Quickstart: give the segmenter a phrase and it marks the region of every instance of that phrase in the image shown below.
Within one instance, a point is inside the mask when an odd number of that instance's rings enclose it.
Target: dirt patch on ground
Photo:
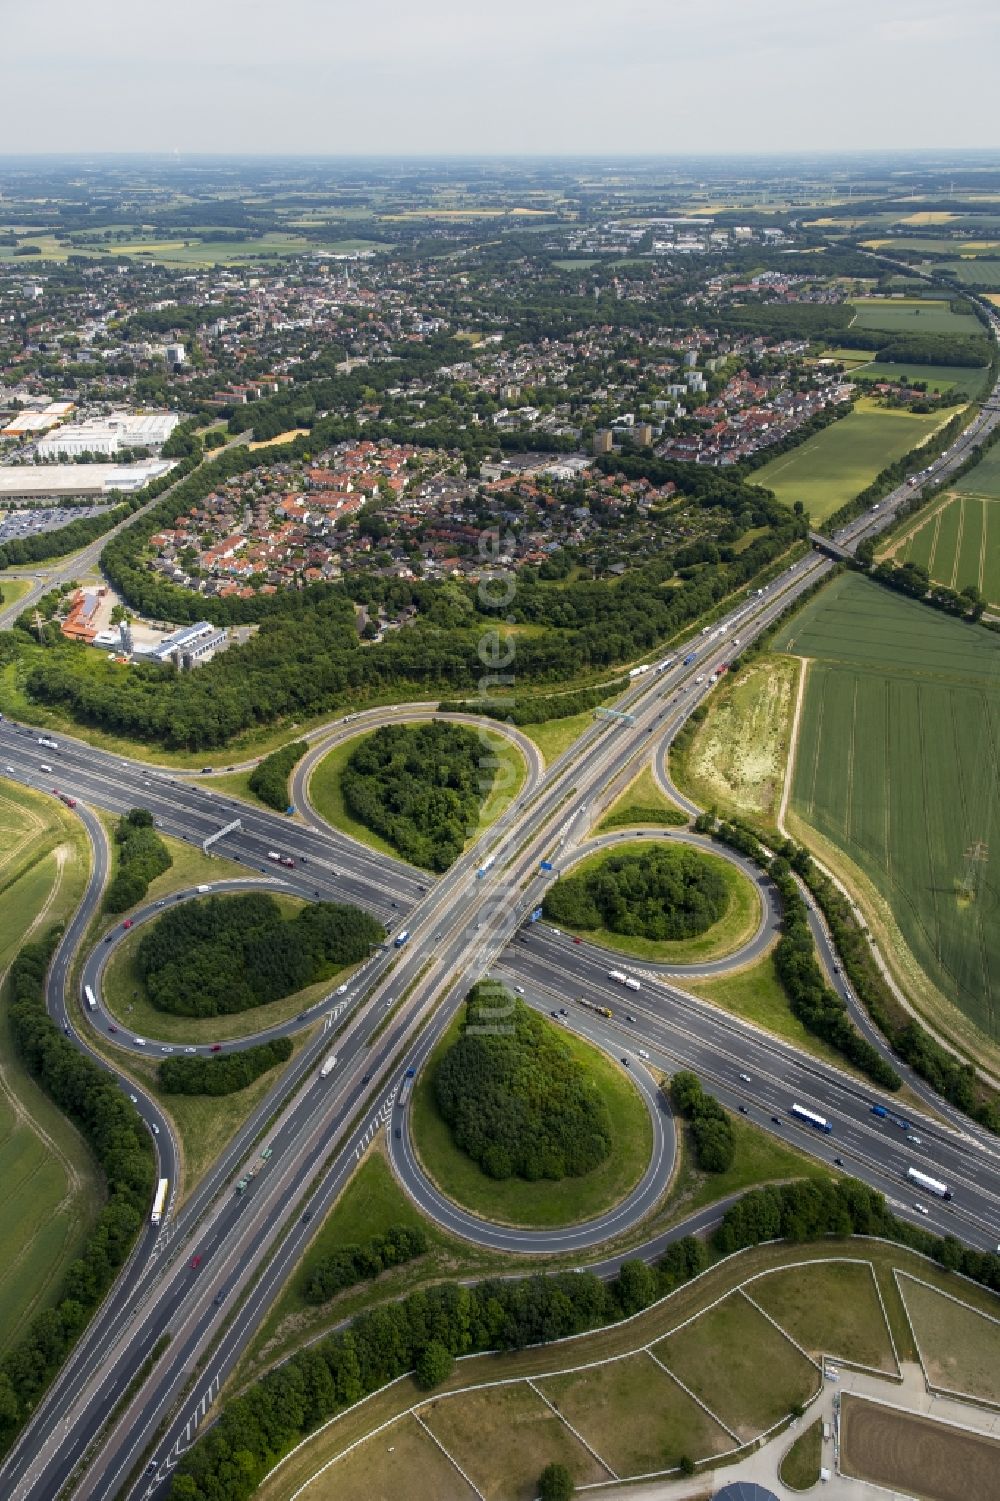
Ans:
[[[886,1407],[846,1394],[842,1400],[841,1435],[841,1470],[846,1474],[925,1501],[996,1501],[1000,1496],[1000,1442],[926,1418]]]
[[[700,800],[773,821],[784,782],[799,665],[794,659],[769,656],[755,663],[726,685],[692,742],[688,755],[688,773],[691,783],[704,794]]]

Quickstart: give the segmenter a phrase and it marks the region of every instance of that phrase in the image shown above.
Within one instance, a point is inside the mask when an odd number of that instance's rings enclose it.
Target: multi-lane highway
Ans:
[[[658,1069],[694,1066],[723,1100],[819,1156],[879,1185],[914,1219],[913,1196],[903,1185],[906,1164],[919,1161],[947,1179],[956,1193],[951,1209],[932,1202],[921,1220],[982,1246],[1000,1239],[1000,1164],[991,1143],[966,1123],[961,1134],[913,1116],[920,1144],[870,1115],[871,1095],[851,1077],[683,994],[666,977],[647,970],[625,1013],[621,990],[606,978],[607,956],[536,929],[523,944],[514,938],[545,888],[539,861],[566,860],[581,842],[605,791],[668,737],[711,689],[713,671],[732,655],[733,631],[749,642],[835,566],[813,554],[779,577],[762,596],[746,595],[720,624],[722,633],[690,643],[697,659],[637,679],[618,702],[625,719],[596,721],[543,777],[536,763],[527,783],[491,830],[437,882],[336,835],[317,820],[284,819],[219,795],[204,781],[131,763],[58,735],[56,752],[38,745],[38,732],[0,724],[0,768],[37,786],[55,785],[77,798],[98,852],[95,879],[53,966],[49,1003],[60,1024],[81,1028],[79,1004],[64,999],[69,963],[100,894],[103,838],[85,803],[114,810],[147,805],[164,831],[198,843],[238,817],[241,825],[217,844],[220,852],[302,894],[358,901],[392,924],[406,918],[410,941],[375,958],[338,1021],[337,1035],[322,1032],[304,1049],[264,1115],[259,1110],[181,1211],[142,1239],[129,1266],[0,1472],[4,1496],[52,1498],[79,1473],[75,1495],[110,1498],[131,1484],[139,1495],[158,1490],[278,1293],[314,1227],[375,1132],[406,1113],[392,1102],[403,1070],[427,1057],[473,981],[490,971],[521,985],[534,1005],[567,1012],[567,1022],[622,1058],[641,1080],[656,1124],[656,1150],[648,1173],[611,1226],[587,1227],[553,1248],[514,1234],[509,1250],[578,1249],[636,1223],[654,1199],[673,1152],[670,1127],[654,1091]],[[402,711],[381,711],[333,730],[309,755],[297,782],[296,803],[308,810],[308,771],[330,743]],[[851,547],[914,493],[908,484],[845,530],[838,540]],[[419,1197],[427,1193],[404,1132],[388,1131],[406,1184]],[[787,1110],[797,1100],[822,1112],[834,1126],[830,1136],[790,1125]],[[962,461],[970,438],[924,477],[930,484]],[[615,1011],[610,1022],[578,1004],[581,993]],[[167,1176],[173,1148],[162,1126],[155,1140]],[[141,1369],[164,1334],[171,1339],[144,1380]],[[323,1081],[316,1064],[332,1046],[339,1061]],[[1000,416],[992,410],[976,418],[979,441]],[[285,853],[294,863],[276,872],[268,851]],[[426,1201],[447,1224],[455,1207]],[[483,880],[474,874],[488,852],[496,858]],[[476,1223],[453,1228],[487,1239]],[[151,1470],[136,1479],[152,1443]]]

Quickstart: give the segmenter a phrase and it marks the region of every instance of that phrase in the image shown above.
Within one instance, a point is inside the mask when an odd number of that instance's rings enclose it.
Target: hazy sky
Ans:
[[[227,0],[0,0],[0,155],[37,151],[143,151],[385,153],[681,152],[984,146],[1000,145],[996,100],[1000,7],[978,0],[650,0]]]

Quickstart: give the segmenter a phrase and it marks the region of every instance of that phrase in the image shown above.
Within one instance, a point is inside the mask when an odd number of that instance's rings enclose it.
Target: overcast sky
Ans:
[[[0,0],[0,155],[37,151],[112,151],[385,153],[664,153],[997,146],[1000,142],[996,100],[1000,6],[979,0],[668,0],[263,0]]]

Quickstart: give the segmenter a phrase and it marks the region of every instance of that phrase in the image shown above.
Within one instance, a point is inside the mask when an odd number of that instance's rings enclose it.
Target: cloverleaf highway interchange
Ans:
[[[686,978],[724,978],[764,959],[782,932],[783,901],[765,867],[694,822],[707,811],[674,780],[671,744],[704,718],[732,663],[873,550],[927,495],[944,493],[986,449],[1000,419],[1000,381],[981,395],[947,445],[830,533],[821,529],[644,660],[566,746],[545,757],[526,726],[476,714],[469,699],[442,711],[420,697],[313,717],[288,782],[289,815],[232,791],[230,774],[251,771],[260,757],[231,749],[233,765],[184,768],[148,747],[135,758],[63,723],[38,726],[14,707],[0,721],[0,775],[16,785],[61,798],[84,829],[90,861],[85,891],[58,938],[44,982],[50,1022],[116,1080],[150,1133],[158,1192],[123,1267],[0,1462],[0,1495],[13,1501],[167,1497],[179,1466],[218,1415],[228,1384],[351,1179],[371,1151],[383,1149],[398,1187],[424,1219],[455,1238],[500,1255],[562,1259],[611,1280],[630,1257],[653,1263],[684,1236],[707,1236],[741,1195],[734,1191],[651,1231],[646,1228],[677,1174],[683,1128],[664,1082],[681,1069],[694,1072],[727,1113],[794,1147],[830,1172],[871,1186],[901,1220],[986,1254],[1000,1249],[1000,1148],[992,1131],[948,1100],[884,1038],[851,984],[823,911],[797,877],[819,966],[857,1031],[903,1080],[904,1102],[851,1069],[699,997]],[[583,1040],[626,1072],[648,1115],[652,1145],[643,1171],[624,1196],[591,1218],[531,1228],[487,1218],[449,1196],[425,1168],[407,1103],[479,981],[496,981],[560,1033]],[[134,1032],[105,998],[106,979],[122,945],[151,930],[177,905],[254,892],[361,908],[386,928],[385,942],[300,1014],[243,1036],[208,1045],[203,1032],[168,1043]],[[315,806],[312,782],[325,758],[384,726],[418,726],[428,722],[488,728],[515,748],[527,772],[497,816],[442,871],[427,870],[339,830]],[[543,915],[549,889],[583,860],[639,839],[713,854],[753,885],[760,917],[734,950],[696,965],[618,952]],[[297,1049],[201,1178],[182,1191],[184,1156],[169,1109],[130,1064],[162,1054],[226,1057],[286,1037]],[[97,940],[94,926],[114,865],[106,818],[147,809],[159,834],[226,861],[226,874],[137,902]],[[11,631],[54,588],[95,572],[104,548],[162,499],[157,496],[96,541],[55,562],[0,611],[0,628]],[[597,828],[623,791],[643,771],[680,815],[673,827]],[[976,313],[994,347],[1000,338],[1000,315],[987,299]],[[864,251],[877,274],[910,272],[912,263]],[[244,452],[252,431],[228,432],[222,453]],[[930,269],[924,298],[944,297]]]

